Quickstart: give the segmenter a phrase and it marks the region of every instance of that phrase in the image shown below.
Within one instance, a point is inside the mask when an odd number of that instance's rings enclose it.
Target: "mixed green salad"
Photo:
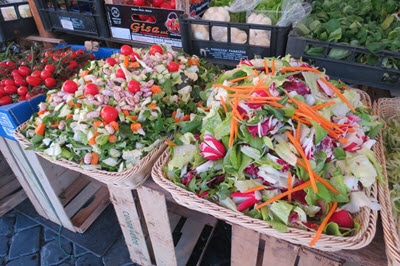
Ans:
[[[353,215],[364,207],[376,210],[380,208],[375,198],[368,198],[363,189],[371,187],[377,180],[383,180],[382,169],[372,149],[375,139],[383,124],[365,103],[360,93],[338,81],[331,80],[325,72],[300,61],[292,59],[289,55],[283,58],[270,58],[242,61],[237,67],[222,74],[213,86],[200,94],[208,107],[198,113],[186,124],[202,122],[201,127],[193,127],[176,135],[170,146],[171,155],[163,171],[169,179],[179,186],[191,191],[197,195],[230,209],[264,221],[279,231],[292,227],[316,231],[316,237],[309,245],[313,245],[321,233],[344,236],[351,235],[359,226]]]
[[[79,164],[85,169],[99,169],[114,172],[120,172],[133,167],[148,153],[179,128],[180,123],[190,119],[190,114],[202,107],[200,100],[200,92],[205,89],[207,83],[214,80],[215,75],[219,73],[219,68],[207,63],[201,59],[184,55],[162,45],[154,45],[146,49],[133,48],[127,45],[122,45],[121,52],[103,60],[94,60],[75,77],[64,82],[61,89],[48,91],[46,101],[39,105],[39,110],[28,122],[22,133],[32,144],[30,148],[56,160],[62,158]]]

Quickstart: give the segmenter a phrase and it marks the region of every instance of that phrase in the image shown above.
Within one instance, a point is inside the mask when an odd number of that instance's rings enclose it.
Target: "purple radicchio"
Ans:
[[[290,92],[294,91],[298,94],[303,96],[310,93],[310,90],[305,83],[299,80],[296,80],[293,76],[289,76],[287,81],[283,83],[283,87],[284,87],[286,91]]]
[[[251,134],[253,138],[257,136],[261,138],[261,137],[266,136],[269,134],[273,134],[277,132],[279,130],[281,122],[277,119],[272,116],[267,117],[263,122],[260,122],[253,126],[248,126],[247,128],[248,132],[252,133]]]
[[[202,156],[207,159],[212,161],[216,161],[224,157],[226,153],[226,149],[225,146],[212,135],[209,133],[205,133],[204,136],[204,140],[200,145],[199,147],[201,152],[200,151],[201,156]]]

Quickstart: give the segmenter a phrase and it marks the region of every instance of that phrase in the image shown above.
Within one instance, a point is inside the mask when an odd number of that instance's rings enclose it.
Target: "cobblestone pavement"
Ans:
[[[112,266],[133,266],[137,264],[131,262],[127,248],[122,235],[116,240],[103,256],[100,257],[79,246],[44,226],[27,216],[15,210],[13,210],[0,217],[0,265],[11,266],[72,266],[70,265],[79,266],[95,266],[99,265]]]

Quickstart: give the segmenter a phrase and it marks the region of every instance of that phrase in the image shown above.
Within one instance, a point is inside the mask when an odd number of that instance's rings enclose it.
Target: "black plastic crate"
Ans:
[[[295,58],[301,58],[305,61],[313,64],[322,69],[326,69],[327,73],[330,77],[350,83],[364,85],[376,88],[391,90],[400,90],[400,70],[395,67],[383,67],[389,61],[397,63],[397,68],[400,68],[400,53],[387,51],[375,54],[371,52],[366,48],[342,44],[332,43],[302,37],[292,32],[289,35],[286,51],[286,53],[291,55]],[[373,58],[373,63],[369,62],[363,62],[359,61],[359,57],[368,58]],[[341,56],[333,58],[331,54],[338,51]]]
[[[10,41],[37,33],[37,28],[34,20],[31,13],[29,5],[27,1],[18,1],[20,2],[13,1],[10,3],[8,3],[12,1],[0,1],[0,42]]]
[[[87,35],[106,38],[110,37],[109,36],[108,24],[107,22],[104,5],[104,1],[92,0],[84,0],[80,1],[70,0],[35,0],[36,5],[43,23],[44,27],[47,31],[62,32],[78,35],[89,36]]]
[[[242,23],[234,23],[214,21],[195,19],[191,19],[187,14],[183,14],[179,19],[181,30],[182,47],[186,53],[204,58],[213,63],[229,66],[234,66],[242,59],[251,59],[257,57],[271,57],[284,56],[285,54],[287,41],[289,33],[292,27],[290,26],[285,27]],[[249,45],[250,30],[264,30],[270,32],[270,46]],[[195,39],[193,34],[195,30],[191,27],[195,25],[204,25],[208,27],[209,31],[209,40],[203,40]],[[222,42],[213,40],[211,34],[211,27],[223,27],[227,29],[227,42]],[[244,44],[232,42],[231,29],[233,28],[237,28],[246,32],[247,36],[247,40]]]

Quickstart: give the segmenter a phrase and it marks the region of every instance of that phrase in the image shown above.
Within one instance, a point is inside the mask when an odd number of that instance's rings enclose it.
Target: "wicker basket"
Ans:
[[[400,265],[400,238],[399,233],[395,222],[393,218],[390,196],[389,184],[385,166],[384,169],[385,179],[386,183],[378,185],[378,196],[381,206],[382,206],[381,215],[385,243],[386,253],[388,260],[388,265]],[[374,110],[377,115],[382,119],[386,121],[393,116],[399,114],[400,110],[400,98],[379,98],[374,105]]]
[[[288,241],[295,244],[308,245],[313,238],[315,233],[314,232],[293,228],[288,228],[286,232],[279,232],[263,221],[246,215],[240,212],[236,212],[207,200],[200,198],[193,193],[176,185],[167,178],[163,170],[169,160],[170,154],[168,148],[161,156],[152,169],[152,177],[156,183],[171,193],[176,202],[188,208],[212,215],[217,218],[232,224],[236,224],[259,232],[264,234]],[[360,228],[353,236],[343,237],[328,235],[323,234],[317,242],[312,247],[324,251],[336,251],[344,249],[352,250],[361,248],[369,244],[375,235],[378,212],[364,207],[357,213],[355,217],[360,224]],[[379,162],[384,163],[382,144],[378,141],[373,148]],[[378,189],[378,185],[376,181],[371,187],[365,190],[366,195],[371,198],[377,199]],[[371,106],[369,96],[360,90],[361,97],[367,105]]]
[[[152,166],[162,153],[167,146],[161,143],[161,144],[157,146],[143,158],[140,161],[136,166],[127,170],[120,172],[111,172],[103,170],[85,170],[78,164],[65,159],[54,160],[41,152],[35,151],[36,154],[47,160],[71,170],[82,173],[88,176],[108,185],[112,185],[117,187],[133,189],[137,188],[145,182],[149,176]],[[27,121],[16,128],[14,136],[22,146],[28,147],[32,144],[25,139],[25,136],[20,132],[27,127]]]

